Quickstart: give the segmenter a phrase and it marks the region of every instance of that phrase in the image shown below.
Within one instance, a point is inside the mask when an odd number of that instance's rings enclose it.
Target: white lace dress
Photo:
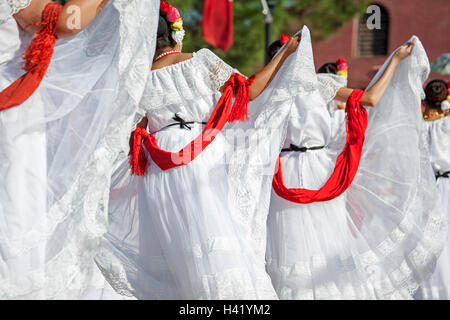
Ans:
[[[446,229],[441,210],[432,195],[437,192],[433,175],[430,170],[425,139],[421,132],[420,104],[423,81],[428,77],[429,65],[424,49],[418,40],[412,56],[400,63],[389,86],[377,106],[368,110],[369,120],[361,161],[357,174],[351,186],[344,194],[330,201],[307,204],[296,204],[283,199],[273,191],[268,222],[268,243],[267,248],[268,270],[280,299],[411,299],[415,290],[432,272],[445,236]],[[337,155],[343,147],[336,147],[333,138],[332,121],[326,105],[335,95],[339,87],[330,80],[318,78],[316,87],[308,93],[298,96],[291,115],[285,147],[291,144],[301,147],[325,146],[323,149],[300,152],[287,152],[280,154],[285,185],[290,188],[320,189],[332,173]],[[313,78],[314,66],[311,60],[309,75]],[[374,80],[380,76],[389,60]]]
[[[130,177],[128,163],[124,162],[113,175],[110,202],[110,226],[104,242],[104,247],[97,260],[105,275],[119,292],[133,295],[141,299],[275,299],[276,295],[265,269],[264,259],[259,259],[248,239],[250,235],[235,219],[238,209],[233,198],[227,172],[226,154],[229,146],[224,129],[200,155],[187,165],[163,171],[152,162],[145,177]],[[153,133],[162,149],[173,152],[179,150],[200,134],[220,96],[219,89],[235,71],[206,48],[194,53],[191,59],[151,72],[141,106],[145,111],[149,120],[148,131]],[[166,126],[173,123],[175,114],[190,122],[189,127]],[[115,268],[121,268],[123,273],[119,272]]]
[[[151,63],[154,49],[159,8],[159,0],[112,0],[88,27],[73,38],[58,40],[47,73],[36,92],[22,105],[0,112],[0,250],[0,299],[72,299],[113,297],[104,291],[106,284],[93,259],[100,237],[105,232],[109,185],[113,163],[127,144],[125,135],[131,130],[149,70],[139,67]],[[12,15],[29,4],[27,0],[0,0],[0,91],[24,74],[22,55],[24,49],[29,45],[31,37],[19,28]]]
[[[110,222],[102,250],[96,260],[114,288],[123,294],[145,299],[276,299],[277,297],[265,268],[266,226],[272,181],[276,160],[284,141],[290,110],[299,87],[307,88],[310,84],[297,76],[303,72],[305,51],[310,45],[309,33],[306,26],[298,50],[287,59],[267,88],[249,104],[249,121],[229,123],[208,147],[190,164],[163,172],[152,162],[146,177],[130,177],[127,162],[119,166],[112,179],[110,202]],[[200,123],[190,124],[191,129],[180,129],[179,125],[166,128],[176,113],[185,120],[201,122],[207,120],[220,95],[219,89],[234,70],[205,48],[195,53],[192,59],[152,72],[141,105],[146,110],[149,121],[149,131],[153,132],[161,148],[170,151],[177,151],[199,134],[203,127]]]
[[[430,122],[425,123],[428,133],[428,140],[430,148],[431,162],[433,170],[437,177],[437,184],[440,197],[433,197],[435,201],[439,198],[442,202],[446,217],[447,224],[450,224],[450,178],[448,178],[448,173],[450,170],[450,116]],[[417,293],[416,298],[421,299],[450,299],[450,238],[447,236],[446,244],[442,253],[438,260],[435,272],[429,280],[423,284]],[[442,176],[447,172],[446,177]]]

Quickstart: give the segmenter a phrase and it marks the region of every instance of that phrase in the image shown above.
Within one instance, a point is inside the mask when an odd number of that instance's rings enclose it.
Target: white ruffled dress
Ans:
[[[431,162],[434,172],[437,177],[437,183],[439,194],[434,196],[434,201],[441,200],[446,217],[446,223],[450,225],[450,178],[447,177],[450,170],[450,116],[445,117],[431,122],[426,122],[425,126],[428,132],[428,141],[430,149]],[[446,243],[437,263],[436,269],[431,278],[421,286],[417,293],[416,298],[421,299],[441,299],[450,300],[450,239],[447,235]],[[446,177],[443,175],[447,172]]]
[[[124,162],[113,175],[110,202],[110,226],[104,242],[105,246],[97,260],[107,278],[119,292],[133,295],[142,299],[275,299],[276,295],[265,269],[264,260],[258,260],[250,243],[244,240],[246,232],[234,219],[237,209],[232,199],[227,174],[227,165],[224,161],[228,143],[225,133],[221,131],[207,148],[189,164],[164,171],[152,162],[145,177],[130,177],[128,161]],[[148,131],[153,133],[162,149],[173,152],[179,150],[199,135],[221,95],[219,89],[235,71],[206,48],[194,53],[193,58],[152,72],[149,78],[141,106],[145,111],[149,120]],[[116,259],[125,269],[125,278],[118,277],[111,269]],[[189,122],[196,121],[183,128],[178,125],[166,127],[174,122],[175,114]],[[128,197],[132,191],[135,199],[130,201]],[[128,285],[131,290],[123,290]]]
[[[149,172],[143,177],[131,177],[127,161],[119,165],[112,179],[109,212],[109,229],[104,238],[102,249],[96,260],[106,277],[118,292],[144,299],[277,299],[276,294],[265,268],[266,226],[272,179],[276,161],[286,135],[287,122],[294,99],[291,92],[298,92],[298,71],[303,71],[305,49],[310,43],[309,34],[305,28],[306,33],[297,51],[288,58],[264,92],[249,104],[249,121],[228,123],[222,131],[200,155],[187,165],[162,171],[150,160]],[[153,133],[161,148],[168,151],[177,151],[199,135],[203,127],[201,123],[208,119],[221,94],[218,90],[228,79],[234,70],[207,49],[201,49],[189,60],[153,71],[149,77],[146,93],[141,102],[149,120],[148,130]],[[189,122],[196,121],[181,129],[179,124],[169,127],[175,114]]]
[[[377,106],[368,109],[369,120],[360,165],[353,183],[345,193],[331,201],[302,204],[291,203],[272,192],[268,225],[267,264],[274,286],[280,299],[410,299],[418,286],[432,274],[446,235],[446,225],[442,209],[434,199],[437,192],[434,176],[431,172],[425,137],[421,129],[420,101],[423,93],[422,86],[429,72],[429,63],[423,48],[418,39],[412,55],[400,63],[387,89]],[[309,72],[302,74],[313,82],[322,83],[296,98],[296,105],[292,110],[285,147],[291,144],[301,147],[323,146],[323,149],[300,152],[287,152],[280,154],[285,185],[291,188],[320,189],[332,173],[337,156],[343,145],[333,141],[332,121],[326,105],[336,94],[338,87],[315,77],[313,63],[311,58]],[[373,81],[378,79],[388,64],[389,59]]]
[[[141,67],[151,63],[154,51],[159,10],[159,0],[111,0],[89,26],[74,37],[57,41],[52,60],[45,76],[36,92],[22,105],[0,112],[0,238],[0,299],[93,299],[118,297],[108,286],[93,260],[101,235],[106,231],[109,184],[113,163],[127,146],[126,136],[132,128],[149,70]],[[32,36],[21,30],[12,15],[29,5],[30,0],[0,0],[0,91],[24,74],[22,52],[29,44]]]

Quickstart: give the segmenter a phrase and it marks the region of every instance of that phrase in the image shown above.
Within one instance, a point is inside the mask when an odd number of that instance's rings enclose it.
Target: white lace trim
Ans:
[[[1,24],[10,18],[15,14],[21,10],[29,6],[31,2],[31,0],[0,0],[0,24]]]
[[[335,97],[339,89],[347,86],[347,80],[343,77],[331,74],[326,74],[320,73],[322,74],[316,74],[319,82],[319,90],[322,96],[327,103],[331,102]]]
[[[378,246],[371,251],[355,257],[349,257],[347,262],[343,260],[342,278],[354,277],[356,279],[364,279],[368,275],[367,281],[357,281],[358,287],[350,281],[345,281],[346,285],[342,287],[342,283],[338,283],[340,289],[335,281],[325,283],[318,287],[302,289],[299,285],[295,289],[286,287],[280,288],[282,299],[411,299],[421,283],[433,273],[433,266],[441,250],[447,234],[447,225],[445,217],[438,210],[434,210],[427,223],[421,240],[411,252],[404,258],[402,252],[398,253],[397,248],[407,241],[409,235],[413,233],[415,224],[406,217],[402,223]],[[310,258],[310,262],[299,261],[292,265],[280,266],[269,260],[268,267],[278,278],[295,277],[297,283],[311,283],[312,274],[322,274],[325,270],[327,258],[319,255]],[[388,270],[383,267],[383,263],[391,263],[396,259],[396,268]],[[334,275],[334,279],[339,279],[338,275]],[[415,275],[420,269],[420,276]]]
[[[278,299],[266,272],[254,272],[252,270],[240,268],[231,268],[220,272],[203,275],[199,277],[198,289],[195,293],[195,296],[181,297],[185,299],[200,300],[218,299],[225,300],[271,299],[274,300]],[[95,258],[96,263],[107,280],[111,285],[119,294],[140,299],[149,299],[149,297],[141,297],[137,291],[131,286],[127,274],[133,270],[133,266],[127,266],[126,262],[116,257],[111,251],[111,249],[102,250]],[[212,255],[224,250],[231,251],[238,256],[239,251],[233,251],[233,244],[226,239],[218,237],[209,239],[208,243],[191,249],[192,259],[203,259],[208,255]],[[152,291],[152,299],[170,299],[165,292],[159,292],[155,287]],[[200,247],[209,247],[210,250],[201,252]],[[106,249],[112,244],[107,240],[103,240],[107,241],[104,245]],[[157,257],[163,260],[163,257]]]
[[[11,10],[11,15],[13,15],[23,9],[29,6],[32,0],[7,0]]]
[[[210,97],[220,89],[233,73],[234,69],[227,64],[208,49],[202,49],[193,54],[193,58],[159,69],[152,71],[145,89],[144,95],[140,103],[140,107],[146,111],[158,110],[170,104],[186,104],[193,100],[202,99],[202,97]]]

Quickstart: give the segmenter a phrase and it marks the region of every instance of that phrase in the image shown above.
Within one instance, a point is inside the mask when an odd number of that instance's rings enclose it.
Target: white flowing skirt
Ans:
[[[211,144],[193,161],[187,165],[163,171],[152,162],[145,177],[130,177],[128,163],[124,161],[113,177],[110,201],[110,225],[104,241],[102,250],[96,260],[105,275],[116,290],[124,294],[131,294],[141,299],[277,299],[262,259],[258,259],[248,240],[251,236],[233,220],[234,203],[230,196],[226,167],[224,161],[225,139],[220,133]],[[159,132],[155,136],[161,149],[172,151],[178,150],[196,137],[202,130],[202,125],[196,125],[190,130],[182,130],[176,127],[171,127]]]
[[[140,99],[150,69],[141,66],[149,66],[156,41],[157,18],[159,10],[159,0],[115,0],[109,2],[95,20],[85,29],[74,37],[59,40],[56,44],[51,63],[38,89],[22,105],[0,112],[0,299],[88,299],[113,298],[114,293],[94,263],[94,258],[101,235],[106,231],[106,224],[109,183],[114,162],[127,143],[127,135],[131,130]],[[21,34],[22,47],[15,58],[0,65],[0,90],[4,89],[23,74],[22,52],[29,44],[29,36]]]
[[[428,281],[424,283],[418,291],[415,297],[417,299],[429,299],[450,300],[450,237],[447,236],[446,244],[437,262],[436,269],[434,273]],[[446,214],[447,222],[450,226],[450,179],[446,178],[439,178],[437,182],[440,196]]]
[[[349,272],[356,267],[350,257],[357,252],[355,239],[358,228],[352,220],[346,208],[346,193],[330,201],[307,204],[298,204],[285,200],[272,191],[272,197],[268,225],[268,243],[267,254],[268,270],[280,299],[329,299],[336,298],[369,297],[370,293],[365,291],[370,289],[363,286],[365,273]],[[334,163],[337,153],[325,148],[315,151],[282,153],[281,159],[285,183],[288,188],[301,187],[311,189],[318,189],[325,183],[333,169]]]
[[[411,299],[414,291],[420,283],[430,276],[434,269],[444,231],[436,212],[431,211],[419,216],[414,211],[421,208],[412,208],[411,212],[402,212],[401,204],[393,205],[396,189],[386,190],[385,194],[374,194],[371,185],[380,184],[373,175],[362,185],[355,181],[353,189],[330,201],[307,204],[296,204],[280,198],[273,191],[268,222],[268,247],[267,252],[268,270],[280,299]],[[293,152],[282,155],[283,176],[288,187],[320,188],[328,178],[333,169],[336,153],[326,149],[302,153]]]
[[[272,194],[268,225],[269,241],[267,254],[268,269],[280,299],[411,299],[419,286],[431,276],[447,236],[447,219],[440,203],[436,198],[438,192],[434,175],[431,168],[427,139],[420,110],[420,102],[423,94],[422,85],[429,73],[429,63],[421,42],[416,37],[416,45],[411,56],[400,62],[386,90],[376,106],[368,109],[368,125],[358,171],[351,185],[343,195],[331,201],[308,204],[294,204],[279,198],[276,194]],[[332,172],[337,154],[341,149],[338,141],[332,141],[325,149],[303,153],[294,152],[282,155],[283,174],[287,187],[321,188]],[[382,75],[392,57],[392,54],[372,81],[369,87]]]

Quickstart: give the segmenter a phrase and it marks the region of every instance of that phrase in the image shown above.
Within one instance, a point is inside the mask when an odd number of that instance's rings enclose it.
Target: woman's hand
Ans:
[[[394,55],[394,59],[395,58],[401,61],[402,60],[411,55],[413,49],[415,45],[415,38],[413,41],[406,44],[400,47]]]
[[[300,35],[293,37],[290,38],[283,49],[281,53],[282,54],[286,57],[287,57],[296,51],[299,45],[300,39]]]
[[[400,61],[410,56],[415,45],[415,39],[407,44],[400,47],[395,53],[392,59],[382,75],[374,85],[369,89],[365,92],[361,100],[361,104],[365,106],[374,106],[378,103],[387,87],[392,77],[394,72]],[[350,95],[353,89],[345,88],[341,88],[337,93],[335,99],[342,101],[346,101]]]
[[[138,128],[139,127],[145,129],[147,129],[148,122],[148,118],[147,117],[143,117],[139,123],[138,123],[136,127]]]
[[[148,118],[147,117],[143,117],[140,122],[136,125],[136,128],[140,128],[147,129],[148,122]],[[132,154],[131,153],[132,147],[133,147],[132,142],[132,135],[130,135],[129,141],[130,151],[128,155]]]

